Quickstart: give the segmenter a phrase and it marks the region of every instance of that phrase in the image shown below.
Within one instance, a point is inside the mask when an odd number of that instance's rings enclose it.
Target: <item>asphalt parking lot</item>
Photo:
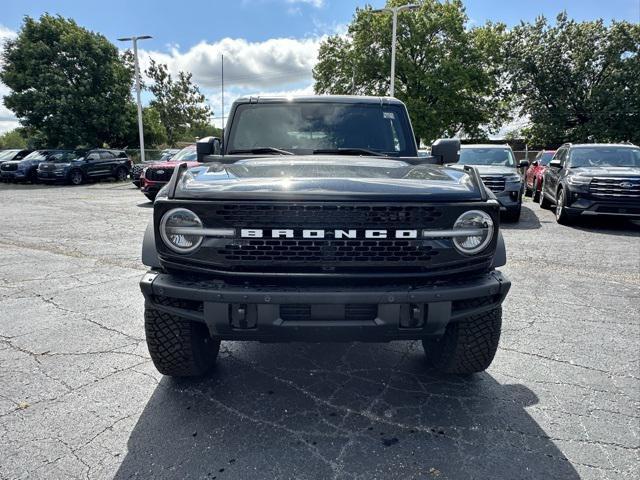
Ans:
[[[503,337],[496,359],[488,372],[466,379],[440,377],[426,370],[418,343],[364,344],[224,344],[214,374],[203,381],[174,381],[160,376],[151,364],[143,337],[143,300],[137,283],[145,268],[138,261],[142,235],[152,211],[146,199],[129,184],[110,182],[79,187],[0,185],[0,478],[56,479],[65,478],[351,479],[418,478],[459,479],[638,479],[640,455],[640,226],[628,222],[592,221],[572,228],[557,225],[551,212],[526,202],[521,223],[504,227],[510,263],[504,269],[514,284],[505,304]]]

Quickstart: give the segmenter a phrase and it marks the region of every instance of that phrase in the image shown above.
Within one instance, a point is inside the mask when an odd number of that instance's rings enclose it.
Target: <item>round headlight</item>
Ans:
[[[493,219],[486,213],[479,210],[472,210],[466,212],[459,216],[454,225],[453,230],[455,234],[453,241],[456,248],[462,253],[471,255],[481,252],[491,242],[493,235]]]
[[[180,208],[169,210],[162,218],[160,224],[160,234],[165,244],[173,251],[184,254],[192,252],[198,248],[204,238],[200,235],[189,234],[189,229],[198,228],[202,228],[203,224],[197,215],[188,209]]]

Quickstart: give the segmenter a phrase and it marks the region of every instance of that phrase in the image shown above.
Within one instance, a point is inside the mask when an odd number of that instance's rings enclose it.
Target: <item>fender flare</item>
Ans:
[[[142,256],[141,254],[142,263],[147,266],[153,268],[161,268],[161,264],[156,249],[153,219],[148,224],[144,235],[142,247]]]
[[[502,233],[503,232],[499,232],[497,241],[496,248],[493,258],[491,268],[495,268],[503,266],[506,264],[506,249],[504,239]]]

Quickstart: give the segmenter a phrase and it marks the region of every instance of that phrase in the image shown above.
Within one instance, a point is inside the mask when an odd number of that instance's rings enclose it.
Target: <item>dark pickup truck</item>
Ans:
[[[172,376],[199,376],[213,367],[221,341],[364,341],[421,340],[430,365],[445,373],[468,374],[486,369],[495,355],[501,331],[501,306],[511,282],[496,269],[506,262],[505,246],[499,230],[500,205],[474,167],[450,168],[442,165],[457,162],[460,146],[458,140],[439,140],[433,144],[430,157],[418,157],[414,135],[404,103],[392,98],[340,96],[314,96],[293,98],[243,98],[233,104],[223,139],[209,137],[197,143],[199,167],[181,163],[155,200],[153,218],[143,240],[142,261],[150,268],[139,283],[145,298],[145,329],[150,355],[159,372]]]

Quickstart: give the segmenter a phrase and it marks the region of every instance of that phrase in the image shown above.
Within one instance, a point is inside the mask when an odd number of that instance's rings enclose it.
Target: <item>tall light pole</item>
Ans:
[[[395,67],[396,45],[396,41],[397,21],[398,13],[404,10],[420,8],[420,6],[416,4],[409,4],[393,7],[387,7],[382,9],[372,10],[372,13],[391,12],[393,17],[392,26],[392,43],[391,62],[390,85],[390,96],[394,97],[395,75]]]
[[[153,37],[146,35],[142,36],[135,36],[123,38],[118,38],[119,41],[132,41],[133,45],[134,59],[134,66],[136,86],[137,108],[139,132],[139,137],[141,156],[141,161],[145,163],[144,137],[143,126],[142,109],[140,95],[141,88],[140,85],[140,78],[138,58],[137,41],[140,40],[150,39]]]

